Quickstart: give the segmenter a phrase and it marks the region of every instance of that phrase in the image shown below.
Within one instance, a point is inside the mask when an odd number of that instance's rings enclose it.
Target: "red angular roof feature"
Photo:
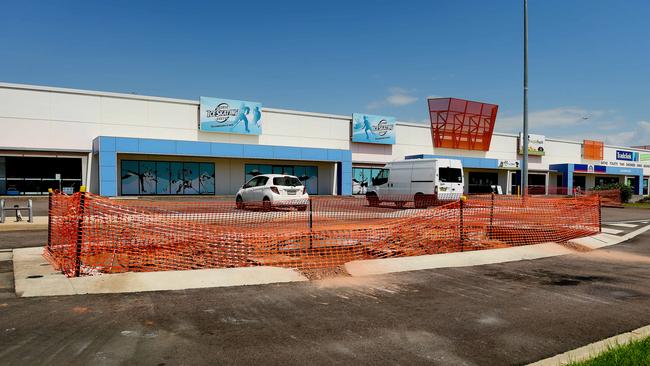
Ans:
[[[433,98],[428,100],[428,105],[432,129],[432,138],[434,147],[443,148],[488,151],[490,146],[498,109],[498,105],[466,100],[455,98]]]

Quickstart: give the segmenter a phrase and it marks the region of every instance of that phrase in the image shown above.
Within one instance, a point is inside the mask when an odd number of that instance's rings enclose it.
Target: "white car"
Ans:
[[[281,205],[282,207],[293,206],[302,211],[306,210],[308,202],[309,196],[303,183],[296,177],[291,175],[277,174],[264,174],[258,175],[251,179],[240,188],[236,195],[236,207],[241,209],[250,204],[261,204],[265,210],[270,210],[273,205]]]

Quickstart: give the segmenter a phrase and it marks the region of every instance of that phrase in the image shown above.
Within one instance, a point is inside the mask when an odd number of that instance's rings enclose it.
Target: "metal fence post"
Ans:
[[[33,202],[30,198],[28,201],[28,221],[29,223],[33,223]]]
[[[465,251],[464,250],[465,233],[464,232],[464,220],[463,213],[464,201],[461,197],[461,199],[459,202],[459,208],[460,228],[460,236],[461,252]]]
[[[5,221],[5,210],[4,212],[5,201],[4,199],[0,199],[0,223],[4,223]]]
[[[47,247],[48,251],[52,252],[51,243],[52,220],[52,207],[53,191],[50,187],[48,190],[48,232]]]
[[[489,220],[489,228],[488,237],[491,241],[493,234],[493,226],[494,214],[495,198],[495,194],[493,193],[492,192],[491,199],[490,215]]]
[[[602,206],[601,197],[599,193],[598,196],[598,216],[599,228],[599,232],[602,232]]]
[[[85,202],[86,190],[85,186],[80,186],[80,200],[78,216],[77,229],[77,238],[75,256],[75,260],[74,277],[80,277],[81,255],[83,240],[83,234],[84,230],[83,226],[85,207]]]
[[[310,231],[309,238],[309,248],[311,251],[313,244],[313,232],[312,234],[313,228],[313,210],[312,199],[313,198],[309,197],[309,233]]]

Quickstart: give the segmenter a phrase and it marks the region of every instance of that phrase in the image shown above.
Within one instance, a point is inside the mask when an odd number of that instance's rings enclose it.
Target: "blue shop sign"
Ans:
[[[380,116],[364,114],[354,113],[352,123],[352,141],[357,142],[381,144],[395,144],[395,131],[396,119],[393,117]]]
[[[616,160],[631,161],[638,161],[639,156],[640,155],[636,152],[621,150],[616,150]]]
[[[208,97],[200,97],[200,108],[199,129],[202,131],[256,135],[260,135],[262,131],[262,122],[261,103]]]

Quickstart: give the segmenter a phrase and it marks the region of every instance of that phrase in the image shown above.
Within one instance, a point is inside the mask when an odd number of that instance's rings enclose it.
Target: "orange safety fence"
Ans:
[[[576,195],[591,196],[600,196],[601,201],[601,205],[605,207],[616,207],[618,208],[623,207],[621,197],[621,191],[617,189],[612,189],[608,190],[594,190],[580,191],[576,191]]]
[[[349,261],[354,260],[455,252],[550,242],[559,242],[596,233],[600,230],[600,210],[597,196],[566,198],[521,197],[492,195],[474,196],[465,201],[458,201],[436,206],[428,206],[420,202],[417,209],[413,201],[399,200],[370,205],[364,197],[314,197],[309,200],[289,202],[268,207],[260,203],[237,208],[234,202],[206,201],[192,202],[110,199],[89,193],[76,193],[70,196],[56,192],[51,194],[48,242],[45,255],[58,269],[69,276],[136,271],[151,271],[238,267],[267,265],[294,268],[306,272],[323,269],[334,269]]]

